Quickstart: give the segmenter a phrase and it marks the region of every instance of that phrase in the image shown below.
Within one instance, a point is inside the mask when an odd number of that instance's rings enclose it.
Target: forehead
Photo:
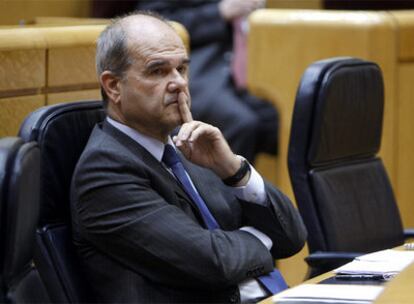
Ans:
[[[187,58],[187,52],[181,39],[172,27],[157,19],[144,16],[144,18],[139,18],[129,23],[127,29],[127,38],[128,48],[132,57],[136,59],[146,61],[159,58],[172,59],[180,59]]]

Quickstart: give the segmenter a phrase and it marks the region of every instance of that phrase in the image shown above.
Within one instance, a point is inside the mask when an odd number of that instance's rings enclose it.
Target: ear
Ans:
[[[103,89],[107,95],[110,103],[111,102],[118,104],[120,101],[120,79],[113,74],[112,72],[108,71],[104,71],[100,76],[100,81]]]

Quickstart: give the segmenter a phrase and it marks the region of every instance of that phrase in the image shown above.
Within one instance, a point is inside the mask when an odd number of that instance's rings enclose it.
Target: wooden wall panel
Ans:
[[[0,98],[0,137],[9,136],[16,136],[21,124],[26,116],[31,112],[35,110],[40,107],[45,105],[45,95],[36,95],[32,96],[26,96],[7,98]]]
[[[56,48],[50,48],[48,54],[49,58],[48,71],[48,87],[54,87],[75,85],[88,85],[93,84],[97,85],[98,82],[95,70],[95,45],[90,46],[79,46]]]
[[[0,51],[0,96],[8,95],[17,90],[38,90],[45,86],[45,69],[46,63],[45,54],[45,50],[37,49],[33,49],[31,50],[12,50]]]
[[[405,227],[414,227],[414,141],[414,121],[413,117],[414,113],[414,62],[408,63],[400,63],[398,73],[399,85],[398,96],[399,104],[398,113],[399,117],[398,122],[398,133],[397,174],[398,187],[395,189],[400,211],[403,221]]]
[[[26,24],[32,22],[36,16],[53,16],[88,17],[90,14],[90,0],[72,0],[68,1],[44,0],[0,0],[0,24],[5,25],[11,25]]]
[[[393,11],[389,12],[394,19],[398,27],[398,56],[400,61],[414,61],[414,41],[413,37],[414,29],[414,20],[413,16],[414,10],[405,10],[400,11]],[[411,3],[414,5],[414,2]]]
[[[91,90],[83,90],[67,92],[55,93],[51,93],[47,95],[47,104],[49,105],[53,104],[66,102],[70,101],[89,100],[100,100],[101,96],[100,89],[93,89]]]

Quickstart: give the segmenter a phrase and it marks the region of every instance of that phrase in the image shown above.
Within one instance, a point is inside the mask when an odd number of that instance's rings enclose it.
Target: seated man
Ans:
[[[190,109],[191,101],[188,86],[188,72],[189,58],[181,40],[172,27],[158,15],[140,12],[116,20],[104,30],[97,42],[97,70],[101,84],[107,119],[95,127],[74,172],[71,197],[74,240],[87,276],[100,302],[168,303],[185,302],[189,303],[248,302],[269,296],[273,286],[263,280],[265,274],[273,273],[274,259],[292,256],[304,246],[306,233],[302,220],[286,196],[264,181],[248,162],[232,152],[219,129],[200,121],[193,121]],[[173,139],[168,134],[181,124],[181,129]]]

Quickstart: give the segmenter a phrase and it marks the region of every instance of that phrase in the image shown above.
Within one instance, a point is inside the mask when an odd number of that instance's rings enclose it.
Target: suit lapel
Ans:
[[[192,181],[198,192],[206,204],[212,214],[216,220],[219,224],[219,226],[223,228],[224,219],[229,213],[228,205],[223,199],[221,195],[222,192],[217,189],[217,180],[212,178],[210,175],[214,175],[206,169],[195,165],[190,162],[180,153],[180,156],[186,170],[190,176]]]
[[[184,199],[187,203],[191,205],[193,210],[201,216],[198,208],[196,205],[173,176],[158,160],[141,145],[131,138],[111,125],[111,124],[104,120],[102,128],[104,132],[109,134],[135,155],[151,168],[161,175],[164,180],[168,181],[168,185],[172,185],[173,189],[172,189],[178,197]]]

